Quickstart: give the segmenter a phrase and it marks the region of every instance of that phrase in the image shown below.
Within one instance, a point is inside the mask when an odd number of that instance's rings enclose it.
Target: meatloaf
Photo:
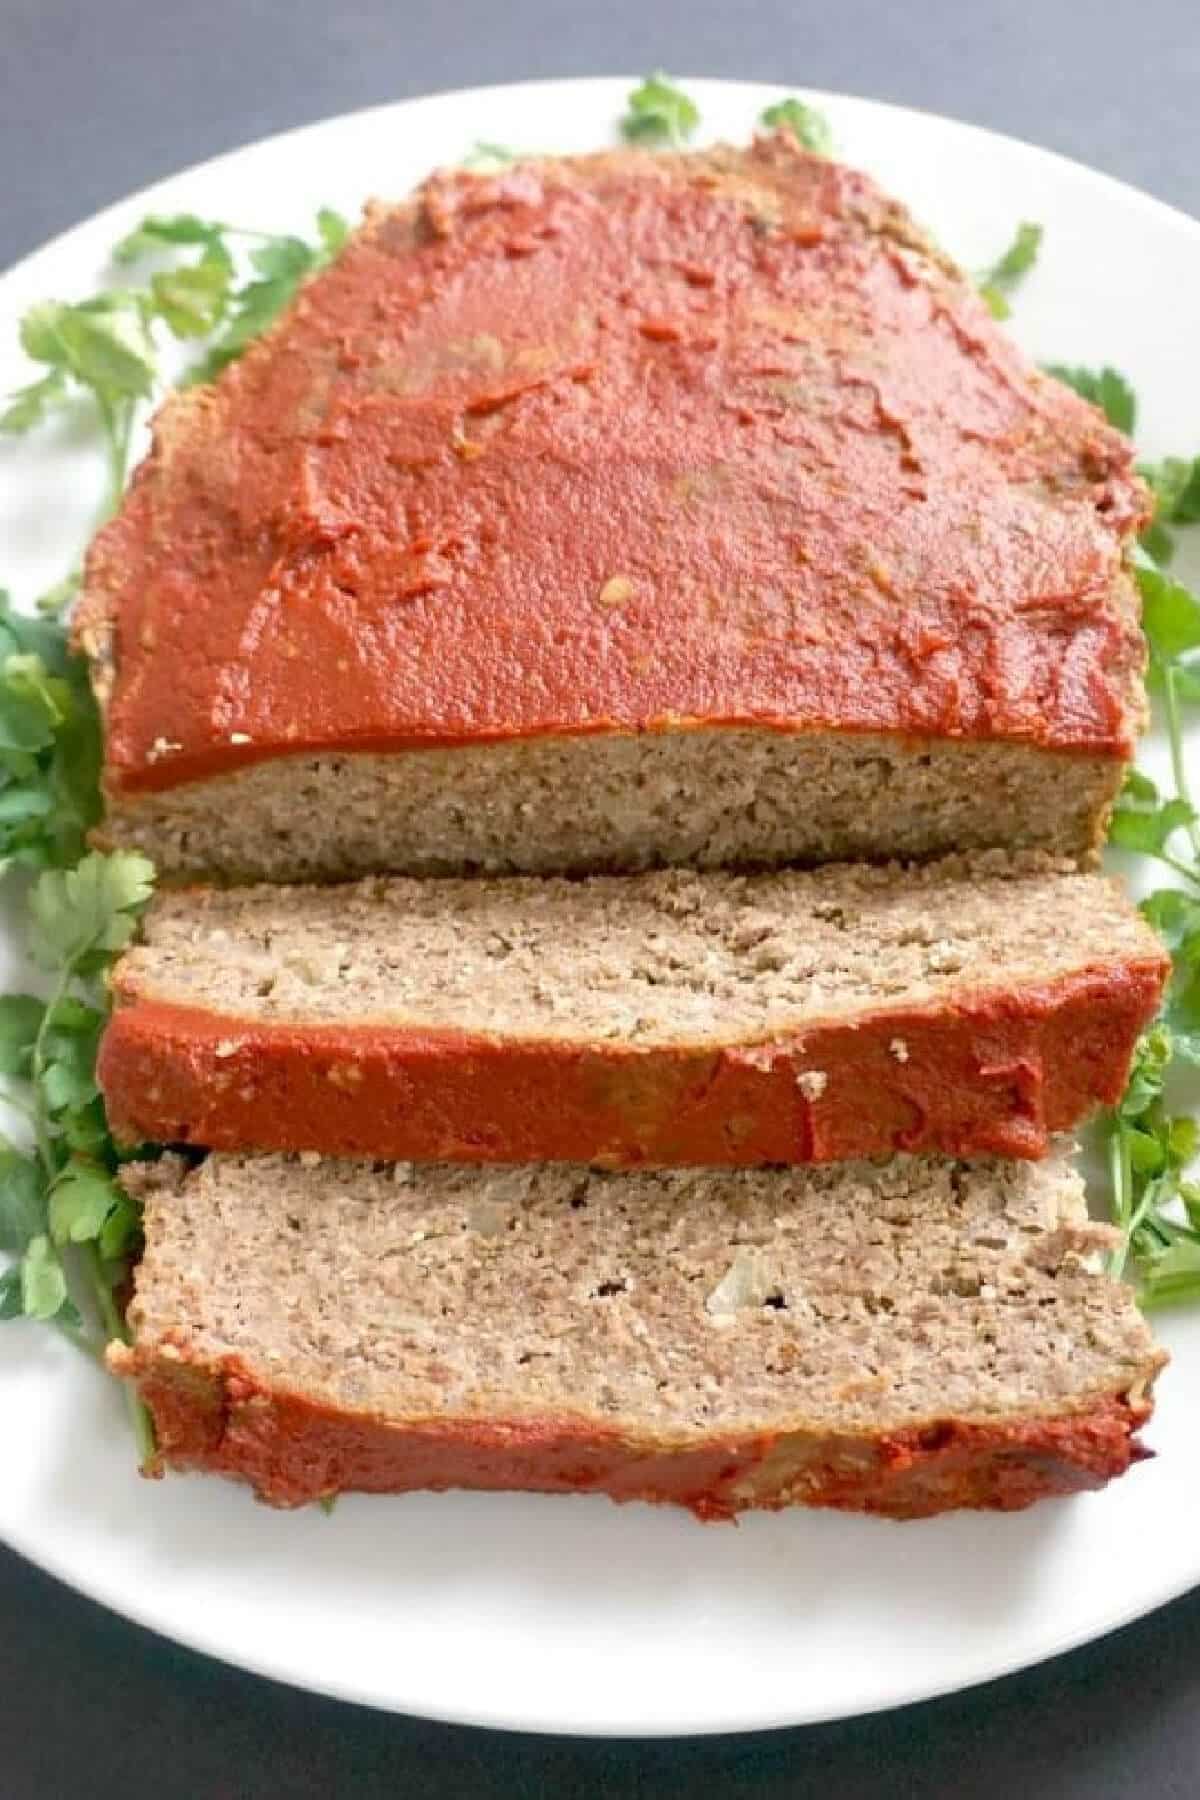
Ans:
[[[743,866],[1033,845],[1084,859],[1094,851],[1141,721],[1142,642],[1124,548],[1147,513],[1128,443],[1087,403],[1033,368],[990,319],[972,286],[869,179],[800,149],[786,132],[743,149],[667,155],[633,151],[523,164],[496,174],[438,173],[406,205],[375,208],[341,257],[216,384],[172,396],[156,418],[153,449],[90,554],[77,628],[106,714],[107,842],[143,847],[167,877],[329,879],[368,873],[589,872],[678,864]]]
[[[984,852],[909,869],[862,865],[747,875],[672,870],[628,877],[367,880],[354,887],[187,891],[161,895],[145,918],[145,943],[122,959],[113,976],[115,1007],[98,1066],[110,1118],[123,1139],[400,1158],[515,1161],[551,1159],[627,1164],[818,1162],[903,1149],[1041,1156],[1048,1137],[1122,1092],[1135,1039],[1156,1008],[1168,964],[1160,942],[1112,882],[1039,856]]]
[[[111,1351],[113,1368],[137,1384],[155,1419],[159,1467],[211,1470],[248,1480],[263,1499],[287,1507],[347,1490],[527,1489],[679,1503],[706,1520],[801,1502],[912,1518],[962,1507],[1020,1508],[1040,1497],[1100,1486],[1142,1454],[1137,1438],[1162,1361],[1129,1290],[1097,1266],[1115,1232],[1087,1222],[1079,1180],[1063,1161],[958,1163],[909,1157],[816,1170],[603,1173],[563,1164],[496,1169],[214,1155],[186,1177],[174,1158],[130,1178],[147,1193],[146,1246],[129,1315],[136,1341]]]

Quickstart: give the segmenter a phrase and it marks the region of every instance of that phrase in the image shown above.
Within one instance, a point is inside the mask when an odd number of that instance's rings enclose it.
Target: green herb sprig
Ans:
[[[787,128],[803,147],[822,156],[832,155],[833,137],[829,122],[821,111],[795,97],[791,96],[764,109],[760,116],[760,124],[769,129]]]
[[[1044,228],[1039,224],[1026,221],[1019,224],[1013,240],[999,259],[976,278],[979,291],[994,318],[1003,320],[1011,315],[1010,297],[1035,265],[1041,248]]]
[[[461,166],[468,171],[484,174],[495,172],[521,159],[522,153],[498,143],[484,140],[476,140],[471,149],[463,159]]]
[[[27,1123],[29,1149],[0,1136],[0,1250],[10,1259],[0,1274],[0,1319],[27,1317],[48,1323],[97,1358],[108,1341],[127,1338],[122,1306],[140,1239],[140,1209],[116,1179],[123,1156],[110,1135],[96,1076],[97,1047],[107,1014],[106,972],[131,939],[153,886],[153,868],[140,854],[86,852],[87,833],[100,817],[101,726],[85,665],[70,652],[65,618],[80,581],[75,571],[25,615],[0,590],[0,872],[19,867],[36,875],[26,897],[30,957],[45,975],[48,994],[0,994],[0,1065],[5,1101]],[[109,471],[104,513],[114,510],[125,485],[132,434],[140,411],[161,389],[162,332],[203,347],[184,380],[210,379],[277,317],[304,280],[338,253],[348,230],[338,215],[321,211],[315,241],[247,232],[188,214],[149,217],[117,246],[113,260],[126,271],[156,261],[139,286],[125,285],[79,303],[48,302],[31,308],[20,324],[20,342],[45,372],[13,395],[0,418],[0,431],[25,435],[82,393],[93,403]],[[131,1388],[127,1398],[141,1459],[154,1451],[150,1418]],[[233,240],[248,240],[247,277],[240,281]]]
[[[626,113],[619,124],[621,132],[626,141],[680,147],[692,135],[701,120],[695,103],[662,72],[648,77],[628,95]]]
[[[17,614],[4,590],[0,590],[0,872],[13,865],[36,869],[68,866],[83,854],[86,834],[99,818],[100,727],[84,664],[69,654],[63,625],[49,610],[61,604],[62,594],[43,597],[41,617]]]
[[[1110,826],[1110,841],[1117,847],[1157,860],[1181,885],[1153,890],[1140,907],[1171,953],[1172,971],[1161,1014],[1138,1045],[1126,1094],[1104,1123],[1111,1183],[1111,1213],[1123,1236],[1112,1266],[1119,1274],[1131,1266],[1141,1304],[1148,1308],[1200,1298],[1200,1186],[1188,1172],[1200,1148],[1200,1126],[1194,1117],[1171,1108],[1171,1081],[1186,1068],[1200,1068],[1200,822],[1189,778],[1184,739],[1184,708],[1200,703],[1200,598],[1155,562],[1153,526],[1144,535],[1136,574],[1149,653],[1148,685],[1160,700],[1172,774],[1166,792],[1141,770],[1130,769]],[[1128,430],[1136,418],[1136,395],[1117,370],[1051,370],[1103,409],[1112,423]],[[1191,465],[1173,462],[1159,467],[1190,471],[1171,487],[1173,508],[1187,491]],[[1170,515],[1176,523],[1193,523],[1188,500]]]
[[[1155,464],[1139,464],[1139,472],[1147,482],[1155,498],[1155,512],[1151,522],[1142,535],[1143,546],[1154,560],[1164,567],[1170,564],[1176,549],[1175,535],[1169,527],[1200,523],[1200,454],[1190,460],[1172,457]]]
[[[17,614],[3,595],[0,606],[0,868],[36,870],[26,903],[29,955],[47,979],[45,997],[23,992],[0,994],[0,1075],[5,1081],[4,1101],[27,1125],[29,1149],[0,1135],[0,1249],[11,1259],[0,1275],[0,1319],[27,1317],[51,1323],[72,1342],[99,1359],[107,1342],[126,1338],[122,1303],[140,1238],[140,1210],[115,1179],[122,1157],[110,1135],[96,1079],[97,1046],[107,1015],[106,970],[130,940],[152,889],[153,867],[134,852],[85,853],[85,834],[99,816],[100,722],[83,663],[70,653],[62,614],[76,583],[73,577],[41,602],[38,617]],[[154,1450],[149,1416],[131,1388],[126,1397],[142,1461]]]
[[[114,957],[129,943],[153,885],[153,866],[139,854],[118,851],[109,856],[89,853],[72,869],[45,869],[29,891],[30,955],[50,979],[47,998],[14,992],[0,996],[0,1071],[10,1083],[5,1100],[26,1118],[33,1141],[30,1152],[0,1140],[0,1247],[15,1259],[0,1275],[0,1318],[26,1316],[54,1323],[74,1342],[98,1355],[106,1341],[127,1338],[119,1300],[140,1235],[139,1211],[115,1179],[120,1158],[109,1134],[95,1075],[97,1046],[108,1013],[102,978]],[[130,1395],[131,1413],[143,1458],[153,1449],[147,1415]]]
[[[140,286],[123,285],[79,302],[48,301],[32,307],[21,320],[20,341],[27,355],[47,372],[13,393],[0,417],[0,432],[24,436],[82,394],[93,402],[105,445],[108,475],[101,517],[113,513],[125,486],[133,431],[142,407],[162,390],[163,329],[178,342],[205,342],[204,354],[185,372],[184,384],[210,380],[278,316],[307,277],[326,264],[342,246],[349,229],[339,215],[324,208],[317,214],[315,242],[257,232],[187,214],[149,216],[116,246],[113,260],[125,271],[170,256],[171,266],[151,271]],[[239,281],[236,244],[248,245],[248,278]]]
[[[1107,366],[1097,371],[1087,367],[1050,364],[1045,366],[1045,372],[1052,375],[1103,411],[1110,424],[1127,435],[1133,435],[1136,426],[1137,412],[1136,396],[1131,386],[1119,372]]]

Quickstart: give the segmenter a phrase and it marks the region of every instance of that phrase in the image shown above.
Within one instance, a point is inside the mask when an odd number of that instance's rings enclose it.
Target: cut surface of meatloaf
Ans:
[[[1091,854],[1141,721],[1142,642],[1124,548],[1147,511],[1129,444],[1080,398],[1034,369],[992,322],[972,286],[867,178],[803,151],[783,133],[751,147],[666,155],[632,150],[433,177],[407,205],[375,209],[343,254],[216,384],[171,397],[156,419],[153,449],[90,554],[77,628],[106,714],[107,840],[144,847],[167,877],[325,879],[365,873],[582,872],[684,863],[747,866],[1007,845]]]
[[[820,1162],[903,1149],[1041,1156],[1051,1134],[1121,1095],[1135,1038],[1156,1009],[1168,963],[1156,937],[1112,881],[1039,856],[986,852],[913,868],[859,865],[748,875],[673,870],[628,877],[367,880],[352,887],[187,890],[160,895],[144,919],[145,943],[126,955],[113,975],[115,1010],[100,1052],[100,1078],[112,1124],[123,1139],[433,1160],[566,1160],[624,1164]]]
[[[174,1158],[126,1177],[146,1194],[146,1245],[130,1313],[135,1343],[109,1352],[114,1368],[137,1384],[154,1417],[160,1465],[243,1477],[266,1501],[291,1506],[345,1490],[524,1489],[676,1502],[707,1519],[799,1503],[914,1517],[964,1507],[1019,1508],[1038,1498],[1101,1485],[1136,1459],[1154,1377],[1163,1361],[1128,1289],[1099,1269],[1114,1232],[1087,1221],[1080,1182],[1059,1154],[1039,1164],[903,1158],[817,1170],[663,1171],[617,1175],[560,1164],[498,1169],[214,1155],[188,1176]]]

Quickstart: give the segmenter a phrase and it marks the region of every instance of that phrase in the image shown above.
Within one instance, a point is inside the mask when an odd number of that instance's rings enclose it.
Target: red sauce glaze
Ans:
[[[1099,969],[1040,988],[979,994],[955,1006],[900,1010],[814,1027],[802,1037],[718,1051],[510,1041],[392,1026],[265,1023],[121,996],[100,1051],[99,1076],[115,1131],[128,1141],[192,1142],[217,1149],[307,1150],[392,1159],[600,1162],[606,1165],[822,1162],[901,1149],[1037,1157],[1045,1154],[1049,1134],[1069,1128],[1094,1107],[1120,1098],[1136,1036],[1157,1009],[1167,965],[1151,962]],[[806,1070],[825,1074],[820,1093],[799,1081]]]
[[[375,213],[335,266],[306,288],[283,324],[209,388],[168,402],[120,515],[101,532],[90,555],[80,636],[113,655],[107,750],[111,791],[162,789],[288,753],[472,744],[534,735],[733,726],[1012,740],[1108,757],[1127,756],[1137,726],[1141,641],[1121,547],[1145,515],[1145,491],[1131,472],[1131,448],[1087,403],[1033,371],[962,280],[865,177],[802,152],[784,134],[744,151],[681,157],[631,153],[521,167],[496,176],[436,175],[408,207]]]
[[[1100,1487],[1147,1454],[1135,1436],[1152,1409],[1123,1395],[1101,1395],[1084,1411],[1005,1424],[946,1418],[882,1437],[821,1436],[809,1431],[720,1437],[676,1449],[577,1415],[509,1420],[427,1420],[399,1424],[338,1409],[264,1383],[233,1357],[215,1369],[190,1365],[181,1350],[172,1361],[145,1348],[110,1352],[116,1370],[135,1380],[154,1418],[160,1457],[155,1467],[206,1470],[245,1479],[270,1504],[294,1507],[340,1491],[393,1492],[457,1488],[605,1494],[614,1499],[680,1504],[705,1521],[730,1519],[742,1510],[800,1504],[915,1518],[962,1508],[1020,1509],[1041,1498]]]

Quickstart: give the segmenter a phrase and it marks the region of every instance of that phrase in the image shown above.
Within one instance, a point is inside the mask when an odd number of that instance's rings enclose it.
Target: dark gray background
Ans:
[[[333,0],[0,0],[0,266],[130,189],[253,137],[347,109],[445,87],[541,76],[669,69],[848,90],[965,117],[1068,152],[1200,215],[1200,15],[1195,0],[1145,0],[1129,10],[1078,0],[801,0],[747,5],[730,0],[427,0],[424,6]],[[576,1744],[444,1728],[357,1711],[258,1682],[154,1639],[79,1600],[7,1554],[0,1553],[0,1794],[7,1800],[166,1796],[188,1800],[355,1796],[705,1796],[942,1796],[1108,1800],[1144,1790],[1163,1800],[1200,1793],[1200,1595],[1101,1644],[973,1693],[871,1720],[770,1736],[663,1744]],[[1155,1556],[1150,1540],[1112,1546],[1112,1555]]]

